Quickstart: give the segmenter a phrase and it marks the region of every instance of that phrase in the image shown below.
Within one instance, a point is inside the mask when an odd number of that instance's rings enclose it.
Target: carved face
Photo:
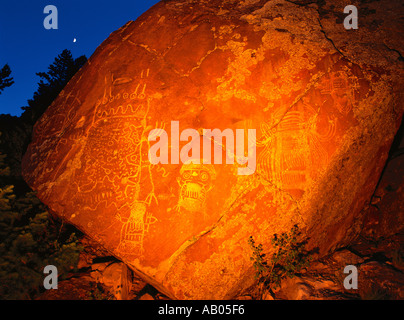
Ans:
[[[213,186],[213,181],[215,180],[216,174],[213,165],[199,164],[195,164],[191,162],[183,165],[180,171],[180,176],[177,180],[180,186],[180,197],[178,205],[192,212],[203,210],[206,202],[207,192],[211,190]]]

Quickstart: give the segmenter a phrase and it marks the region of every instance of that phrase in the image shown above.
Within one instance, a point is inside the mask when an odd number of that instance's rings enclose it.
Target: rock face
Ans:
[[[79,228],[128,265],[144,279],[171,298],[186,299],[230,299],[254,282],[254,271],[250,257],[252,253],[247,241],[250,235],[270,253],[272,234],[288,231],[297,223],[308,239],[310,248],[318,247],[321,255],[349,243],[359,232],[363,219],[362,208],[371,197],[380,175],[403,113],[403,57],[401,2],[371,2],[360,5],[359,30],[345,30],[343,25],[345,1],[322,1],[317,4],[306,1],[175,1],[160,2],[135,21],[129,22],[106,39],[35,125],[33,139],[23,160],[23,177],[50,209]],[[244,136],[245,154],[252,155],[247,164],[225,162],[233,156],[232,136],[239,146]],[[210,160],[202,150],[202,141],[224,156],[221,165],[212,151]],[[169,145],[150,157],[151,149],[163,140],[166,131]],[[202,129],[217,129],[230,135],[222,141]],[[163,160],[168,153],[168,164],[155,163],[156,156]],[[250,170],[247,175],[239,174],[246,165]],[[178,146],[175,142],[180,133],[184,134]],[[191,140],[185,133],[195,134]],[[177,162],[180,149],[184,152]]]
[[[366,238],[372,238],[376,240],[380,237],[387,238],[399,233],[402,229],[404,224],[404,155],[402,154],[404,150],[404,135],[401,142],[395,152],[390,152],[390,158],[383,171],[382,176],[375,191],[370,205],[366,210],[366,215],[362,235]],[[404,130],[403,124],[399,131]]]

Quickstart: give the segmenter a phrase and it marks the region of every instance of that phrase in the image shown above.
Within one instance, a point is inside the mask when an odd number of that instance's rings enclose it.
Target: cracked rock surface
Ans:
[[[288,231],[297,223],[308,241],[309,249],[318,248],[320,257],[346,245],[358,235],[364,220],[363,208],[372,196],[403,114],[403,39],[403,4],[399,1],[369,1],[357,4],[359,11],[359,30],[345,30],[343,25],[345,1],[235,1],[231,0],[193,1],[161,1],[135,21],[130,21],[104,41],[35,125],[32,141],[23,160],[23,177],[51,210],[97,241],[162,293],[173,299],[231,299],[255,282],[248,237],[252,235],[270,254],[272,234]],[[170,143],[175,137],[172,121],[179,121],[179,133],[191,127],[200,133],[199,139],[227,154],[231,151],[226,139],[214,141],[203,133],[203,129],[256,130],[256,139],[249,140],[256,149],[256,167],[252,175],[238,175],[239,164],[173,163],[152,165],[147,154],[153,144],[148,138],[153,129],[166,130]],[[170,144],[169,155],[179,153],[178,148]],[[202,154],[189,157],[203,163]],[[188,143],[185,138],[180,148]]]

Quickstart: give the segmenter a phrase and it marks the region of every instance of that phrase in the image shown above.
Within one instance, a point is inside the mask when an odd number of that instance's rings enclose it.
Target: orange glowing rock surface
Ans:
[[[321,255],[346,244],[355,237],[362,223],[361,209],[374,190],[403,112],[403,105],[398,93],[403,92],[402,63],[394,50],[403,52],[403,45],[399,33],[393,34],[392,17],[378,16],[362,17],[359,30],[349,32],[335,22],[338,14],[343,12],[343,1],[327,1],[320,7],[284,1],[175,1],[160,2],[134,22],[130,22],[110,35],[68,85],[36,124],[33,139],[23,160],[23,176],[50,209],[96,240],[154,286],[172,298],[187,299],[216,299],[231,298],[254,281],[250,247],[247,240],[250,235],[270,251],[272,234],[290,230],[297,223],[309,239],[310,248],[319,247]],[[203,129],[255,130],[256,168],[251,175],[238,175],[239,164],[187,163],[150,164],[148,153],[154,143],[148,139],[152,129],[163,129],[172,140],[171,121],[179,121],[179,133],[186,129],[196,129],[204,140]],[[371,31],[371,23],[377,17],[381,22],[377,33]],[[180,141],[180,149],[188,142]]]

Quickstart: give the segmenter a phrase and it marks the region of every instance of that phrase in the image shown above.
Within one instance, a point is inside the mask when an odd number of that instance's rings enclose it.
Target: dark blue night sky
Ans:
[[[0,69],[8,62],[12,71],[11,75],[14,79],[14,84],[3,91],[0,95],[0,113],[6,113],[19,116],[22,112],[21,107],[27,106],[27,100],[32,98],[33,94],[36,90],[39,79],[35,72],[46,72],[49,65],[53,62],[55,57],[65,49],[69,49],[75,58],[85,54],[89,58],[98,46],[113,32],[130,20],[134,20],[159,1],[155,0],[96,0],[20,0],[8,1],[2,0],[0,6]],[[46,5],[55,5],[58,11],[58,29],[45,30],[43,22],[47,15],[43,12]]]

